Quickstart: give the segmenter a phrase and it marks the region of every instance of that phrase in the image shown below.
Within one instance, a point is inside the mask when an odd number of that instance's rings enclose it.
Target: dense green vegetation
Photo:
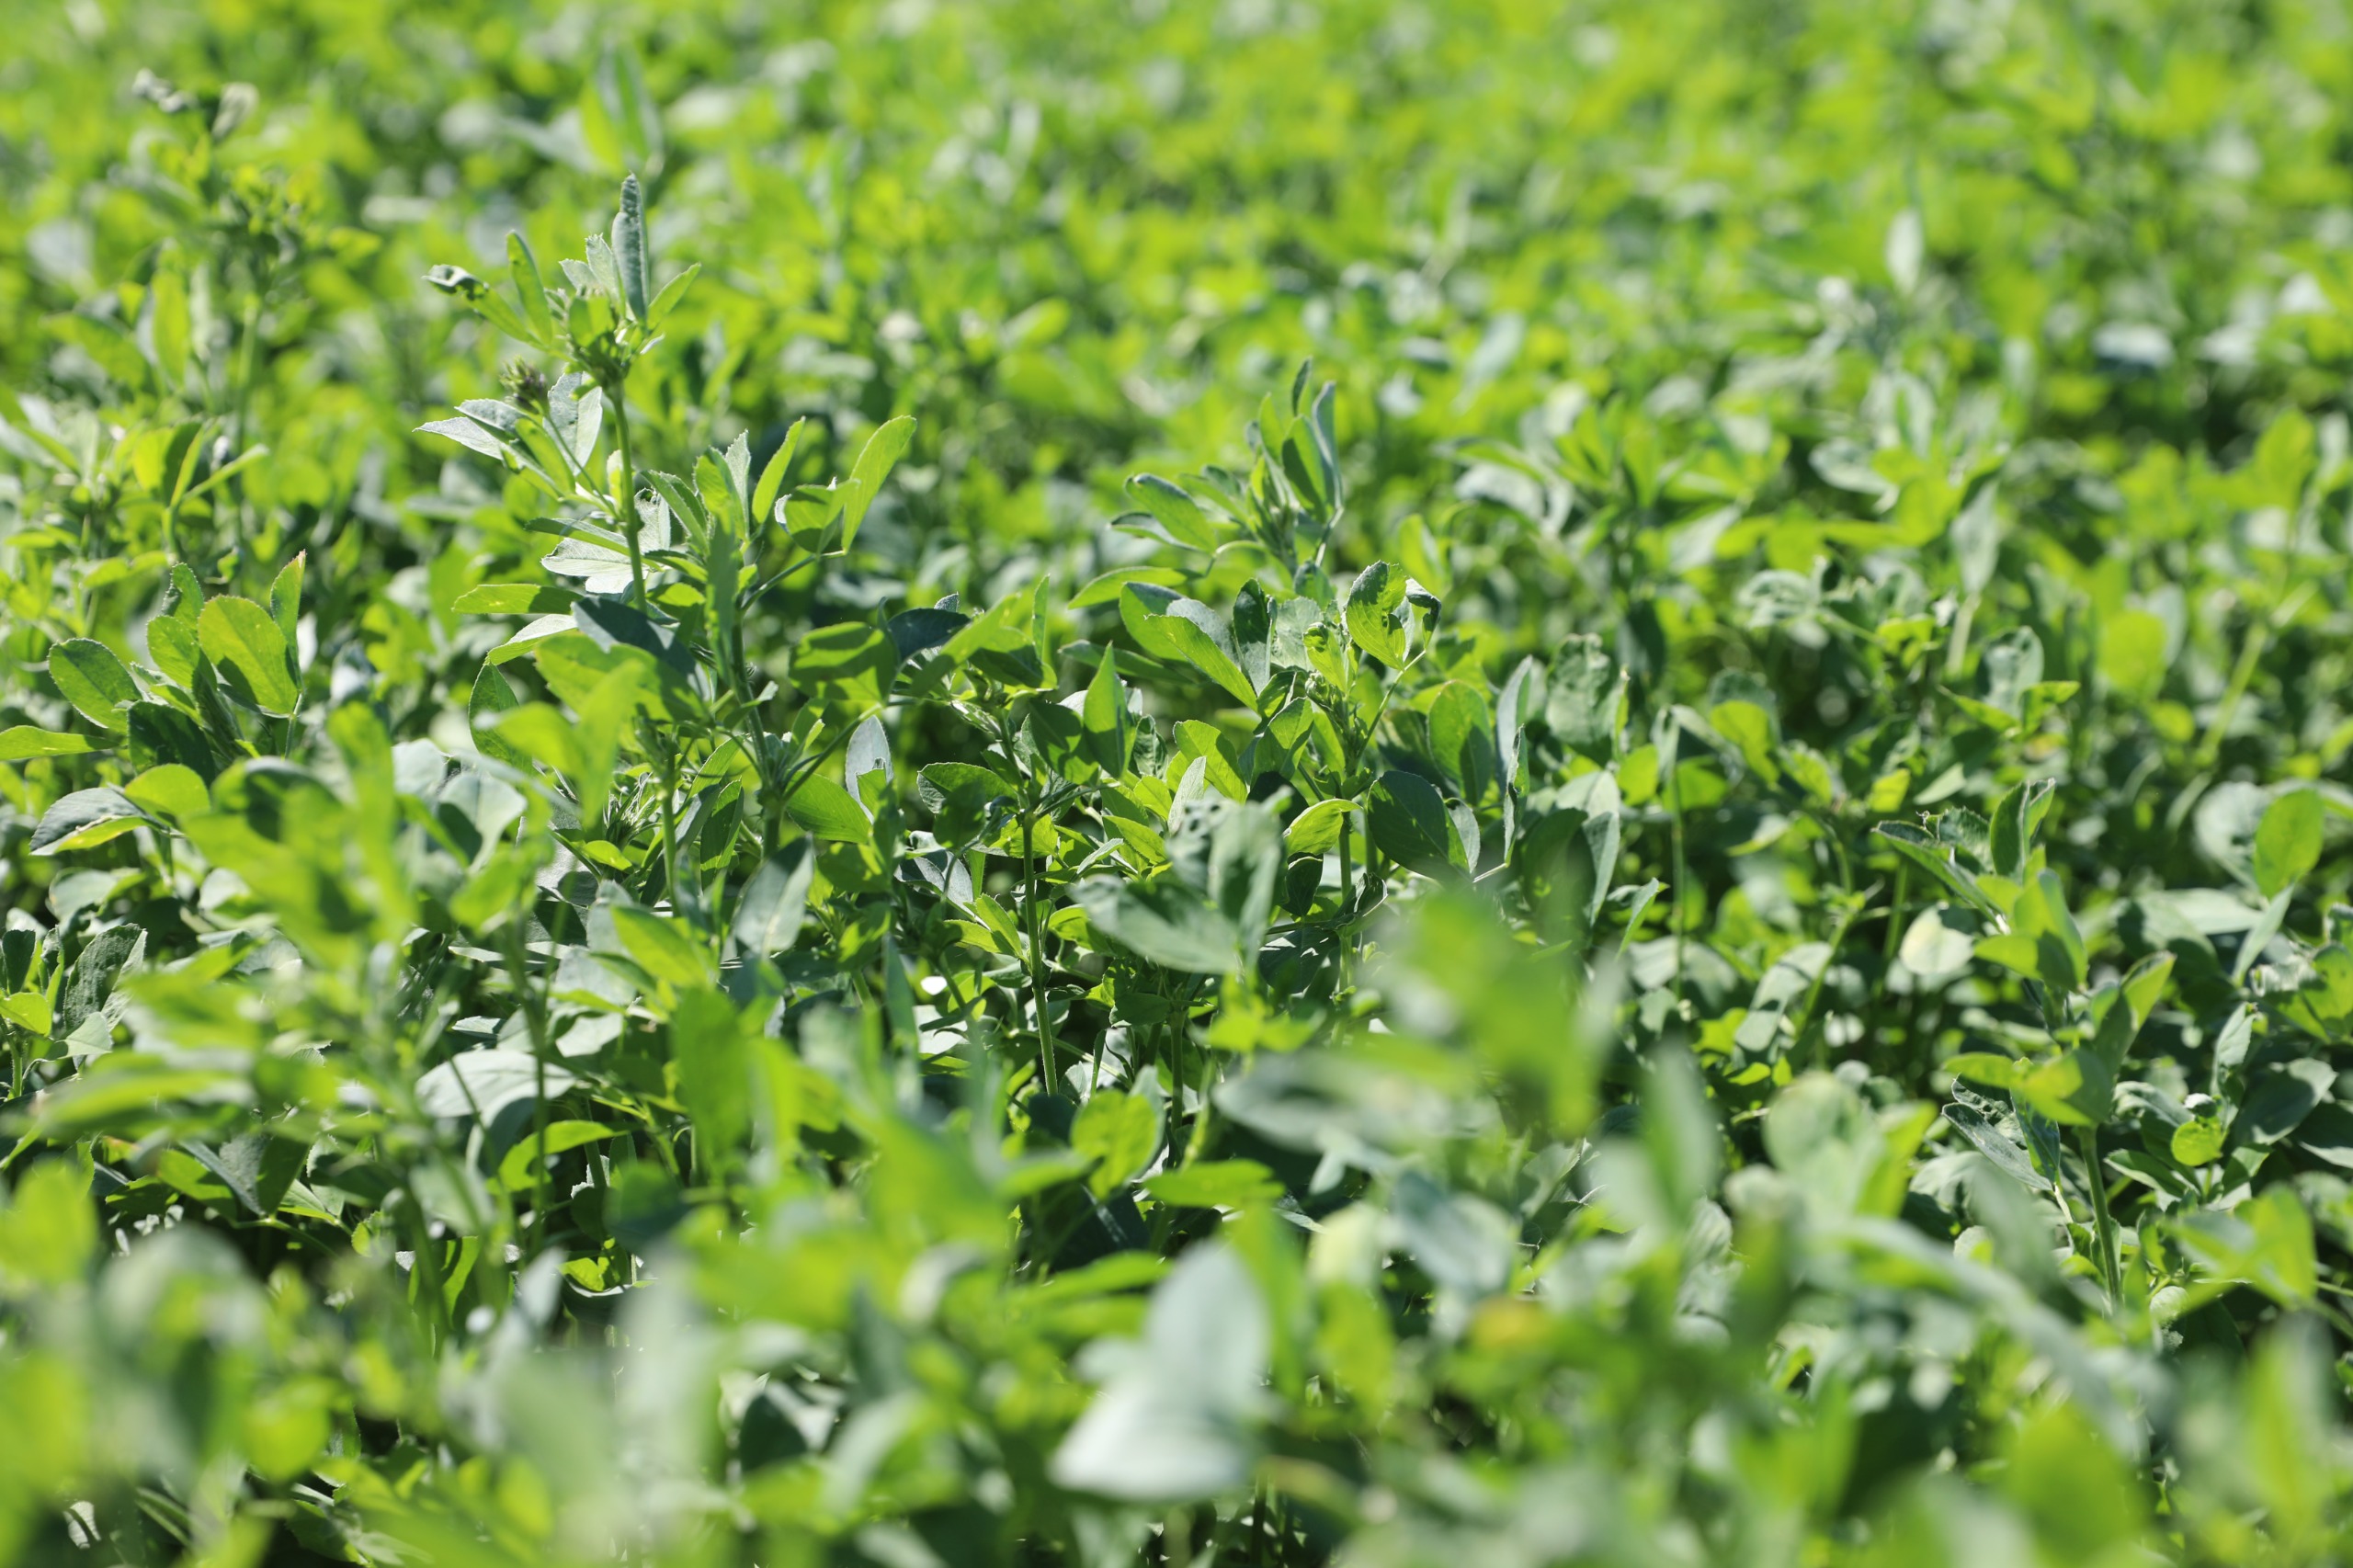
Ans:
[[[579,6],[39,0],[13,14],[0,90],[0,1563],[821,1565],[2323,1563],[2347,1554],[2353,1335],[2353,854],[2352,15],[2329,0],[1446,0]]]

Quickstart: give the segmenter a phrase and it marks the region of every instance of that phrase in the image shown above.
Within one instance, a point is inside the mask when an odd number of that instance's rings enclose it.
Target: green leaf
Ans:
[[[2302,1062],[2289,1064],[2289,1070],[2262,1072],[2252,1074],[2231,1126],[2234,1136],[2242,1143],[2263,1148],[2279,1142],[2302,1125],[2333,1085],[2334,1073],[2323,1062]]]
[[[2325,1040],[2341,1040],[2353,1027],[2353,952],[2338,942],[2330,942],[2311,956],[2310,971],[2291,994],[2275,999],[2275,1006],[2300,1028]]]
[[[300,691],[290,667],[288,644],[272,615],[252,600],[222,596],[206,602],[199,622],[199,642],[240,700],[262,712],[279,717],[291,715],[299,704]]]
[[[144,767],[165,762],[184,765],[209,780],[220,770],[222,759],[201,723],[176,706],[150,700],[132,704],[128,710],[130,755],[135,766]]]
[[[185,820],[210,811],[210,796],[204,778],[192,769],[182,765],[167,763],[146,770],[124,787],[124,794],[132,803],[160,818]]]
[[[2124,699],[2145,702],[2161,691],[2168,673],[2165,653],[2168,636],[2165,621],[2148,610],[2126,608],[2106,619],[2101,627],[2097,661],[2101,675]]]
[[[480,1117],[484,1123],[495,1120],[505,1107],[537,1097],[542,1081],[551,1098],[567,1092],[577,1080],[570,1071],[553,1062],[541,1062],[527,1052],[502,1048],[461,1052],[426,1072],[416,1080],[415,1091],[418,1108],[429,1116],[453,1119]]]
[[[804,778],[785,803],[788,813],[805,832],[821,840],[865,845],[872,841],[872,824],[863,809],[843,785],[819,774]]]
[[[796,420],[787,430],[784,437],[763,469],[752,494],[750,526],[756,529],[765,527],[771,519],[774,506],[805,432],[811,422],[807,415]]]
[[[527,773],[531,769],[532,757],[499,729],[499,717],[515,711],[519,705],[509,682],[494,665],[486,662],[479,670],[470,692],[468,705],[469,728],[478,750],[483,755]]]
[[[958,629],[943,645],[948,659],[960,665],[987,653],[1014,654],[1032,648],[1037,597],[1042,581],[1028,583]]]
[[[2280,796],[2265,811],[2256,834],[2253,851],[2254,871],[2257,884],[2267,897],[2275,896],[2308,874],[2318,862],[2323,848],[2324,810],[2317,791],[2300,790]]]
[[[2183,1165],[2193,1167],[2211,1164],[2219,1159],[2225,1146],[2226,1130],[2221,1120],[2210,1116],[2200,1116],[2181,1123],[2173,1130],[2169,1144],[2171,1157]]]
[[[1170,1503],[1236,1492],[1248,1481],[1256,1449],[1247,1429],[1264,1397],[1271,1346],[1267,1304],[1251,1273],[1230,1244],[1210,1239],[1187,1250],[1154,1293],[1142,1345],[1116,1364],[1118,1369],[1052,1455],[1049,1473],[1062,1488],[1138,1503]]]
[[[305,573],[306,552],[298,551],[285,565],[274,579],[270,592],[269,608],[286,647],[291,649],[297,647],[301,597]]]
[[[1152,882],[1132,885],[1109,878],[1091,878],[1074,884],[1070,895],[1097,930],[1148,961],[1182,972],[1215,975],[1239,973],[1244,964],[1244,931],[1234,919],[1187,886],[1165,877]]]
[[[1432,757],[1470,800],[1480,799],[1493,781],[1495,748],[1486,694],[1465,681],[1449,681],[1441,687],[1428,708],[1428,726]]]
[[[2143,959],[2118,985],[2105,987],[2094,1000],[2095,1009],[2102,1009],[2091,1048],[2116,1076],[2122,1077],[2126,1057],[2163,992],[2176,962],[2176,954],[2165,950]]]
[[[1049,774],[1078,785],[1095,781],[1100,775],[1095,747],[1088,735],[1083,713],[1063,704],[1040,701],[1029,704],[1017,733],[1015,749],[1025,767],[1034,773]]]
[[[227,462],[215,466],[202,480],[197,483],[178,499],[182,501],[193,499],[226,483],[231,479],[268,455],[269,448],[256,444]]]
[[[14,762],[43,757],[80,755],[108,749],[113,742],[101,743],[81,735],[42,730],[33,726],[17,725],[0,732],[0,762]]]
[[[527,1132],[502,1158],[499,1168],[500,1183],[510,1192],[528,1192],[535,1183],[534,1170],[543,1154],[551,1156],[617,1137],[617,1130],[598,1122],[582,1119],[557,1119],[547,1125],[544,1141],[537,1131]]]
[[[451,917],[478,935],[498,930],[507,918],[528,906],[540,862],[536,856],[510,842],[500,842],[469,875],[463,885],[445,901]]]
[[[624,904],[611,909],[613,926],[629,956],[652,977],[674,986],[684,987],[704,983],[715,975],[715,963],[702,940],[683,922]]]
[[[2029,938],[2014,934],[2006,933],[1980,939],[1973,945],[1976,956],[2002,965],[2025,977],[2039,978],[2037,945]]]
[[[193,615],[185,620],[176,616],[162,616],[148,622],[149,654],[155,667],[184,689],[193,689],[197,683],[197,670],[202,658]]]
[[[1175,1207],[1246,1210],[1268,1205],[1281,1197],[1284,1188],[1265,1165],[1246,1158],[1196,1163],[1155,1176],[1144,1184],[1144,1190],[1158,1201]]]
[[[2176,962],[2176,956],[2171,950],[2150,955],[2136,963],[2121,983],[2121,998],[2136,1032],[2153,1013],[2165,990]]]
[[[148,319],[156,366],[175,384],[185,377],[191,341],[191,318],[187,281],[177,271],[159,267],[149,283],[152,312]]]
[[[944,844],[961,846],[976,839],[985,831],[990,802],[1012,796],[1013,789],[993,770],[977,765],[959,763],[936,763],[920,769],[917,779],[917,801],[934,815],[937,837]]]
[[[1131,583],[1174,590],[1185,582],[1185,574],[1171,568],[1144,566],[1123,566],[1108,570],[1093,578],[1072,597],[1068,607],[1074,611],[1118,602],[1121,587]]]
[[[1234,801],[1246,800],[1249,787],[1241,777],[1239,760],[1233,752],[1230,741],[1217,727],[1199,721],[1180,721],[1175,727],[1175,758],[1168,770],[1170,778],[1182,780],[1190,776],[1197,762],[1200,767],[1200,780]]]
[[[1995,873],[2021,882],[2026,879],[2039,828],[2049,809],[2055,787],[2053,780],[2043,778],[2024,781],[2008,791],[1995,803],[1990,822],[1990,866]]]
[[[71,792],[48,809],[34,832],[28,848],[35,855],[59,854],[97,846],[148,823],[150,819],[122,790],[108,786]]]
[[[1125,691],[1117,671],[1116,651],[1107,647],[1086,695],[1083,712],[1086,739],[1098,767],[1115,779],[1126,772],[1136,737]]]
[[[937,812],[951,801],[961,796],[970,796],[983,801],[1012,795],[1013,788],[991,768],[980,765],[950,762],[926,765],[918,773],[917,800],[926,809]]]
[[[89,639],[74,639],[51,646],[47,666],[61,693],[86,720],[118,734],[128,727],[122,709],[142,695],[132,676],[112,652],[100,643]]]
[[[1151,1103],[1141,1096],[1105,1088],[1095,1093],[1078,1113],[1070,1134],[1073,1150],[1095,1162],[1087,1184],[1098,1199],[1126,1186],[1151,1160],[1160,1142],[1160,1119]]]
[[[1982,1111],[1969,1105],[1956,1103],[1944,1106],[1942,1114],[1966,1140],[1996,1167],[2031,1191],[2052,1191],[2052,1180],[2037,1169],[2027,1149],[2008,1136]]]
[[[2205,1211],[2186,1215],[2168,1227],[2192,1256],[2221,1278],[2249,1285],[2287,1307],[2307,1306],[2317,1294],[2319,1277],[2311,1220],[2291,1187],[2283,1183],[2269,1187],[2230,1212]]]
[[[765,859],[745,886],[731,930],[731,939],[741,953],[749,958],[768,958],[790,949],[797,940],[802,926],[818,858],[802,844],[796,843]]]
[[[449,605],[453,614],[498,614],[569,615],[579,597],[573,592],[548,585],[515,583],[480,585],[459,595]]]
[[[752,1126],[751,1037],[756,1033],[728,995],[708,985],[683,992],[668,1022],[668,1034],[680,1098],[695,1126],[697,1160],[708,1173],[723,1177],[741,1161],[741,1147]]]
[[[506,239],[510,278],[519,298],[521,320],[528,329],[527,340],[543,348],[554,347],[556,335],[544,286],[535,257],[523,235],[511,231]]]
[[[1359,650],[1394,670],[1404,667],[1407,655],[1407,638],[1402,614],[1408,582],[1403,570],[1384,562],[1376,562],[1363,570],[1350,587],[1344,610],[1345,624],[1350,639]]]
[[[1940,693],[1967,717],[1977,723],[2006,736],[2019,727],[2020,721],[2015,713],[1979,699],[1939,687]]]
[[[1369,801],[1368,833],[1374,846],[1405,868],[1433,878],[1468,871],[1472,867],[1443,798],[1427,779],[1404,770],[1391,770],[1375,782]]]
[[[2096,1126],[2106,1119],[2112,1108],[2113,1079],[2097,1057],[2079,1051],[2040,1064],[1989,1053],[1962,1053],[1945,1062],[1944,1069],[1954,1076],[2006,1089],[2048,1119],[2070,1125]]]
[[[1153,659],[1172,663],[1183,663],[1185,656],[1168,627],[1170,608],[1183,598],[1175,589],[1140,579],[1121,582],[1116,594],[1122,625],[1135,640],[1142,652]]]
[[[1581,946],[1590,940],[1616,868],[1622,824],[1620,813],[1613,810],[1592,812],[1573,808],[1545,812],[1531,819],[1514,851],[1521,882],[1538,920],[1538,930],[1549,940],[1571,940]]]
[[[896,648],[885,631],[863,623],[846,622],[810,632],[795,646],[790,671],[793,685],[801,691],[865,708],[879,703],[891,684],[897,664]]]
[[[0,1214],[0,1292],[13,1295],[29,1289],[53,1292],[81,1281],[101,1251],[97,1205],[93,1201],[88,1175],[75,1161],[50,1160],[32,1164],[17,1181]]]
[[[1961,1052],[1947,1060],[1940,1065],[1952,1076],[2006,1089],[2019,1082],[2029,1066],[2018,1059],[1989,1052]]]
[[[53,1026],[54,1017],[51,1002],[44,993],[26,990],[0,998],[0,1017],[37,1037],[49,1038]]]
[[[1333,799],[1317,802],[1300,813],[1288,826],[1285,835],[1286,852],[1292,855],[1320,855],[1336,846],[1352,813],[1358,809],[1354,801]]]
[[[2001,911],[1977,885],[1976,878],[1960,865],[1954,846],[1934,838],[1912,824],[1882,823],[1872,830],[1873,835],[1931,874],[1941,884],[1972,908],[1984,915],[1998,916]]]
[[[2013,1092],[2044,1116],[2062,1124],[2097,1127],[2109,1119],[2114,1110],[2114,1077],[2103,1062],[2093,1052],[2078,1050],[2068,1051],[2056,1061],[2035,1065],[2014,1085]]]
[[[841,503],[842,536],[840,548],[846,551],[853,545],[858,530],[885,481],[911,443],[915,423],[912,416],[901,415],[880,426],[860,451]]]
[[[1180,545],[1205,551],[1214,551],[1222,541],[1222,532],[1196,501],[1180,487],[1156,475],[1141,474],[1127,481],[1127,493],[1165,529],[1170,538]]]
[[[646,315],[646,321],[649,330],[659,331],[667,318],[684,300],[690,288],[700,273],[700,263],[688,265],[663,286],[651,301]]]
[[[505,708],[486,707],[477,720],[485,755],[494,755],[527,771],[532,763],[542,764],[581,785],[585,769],[581,744],[585,729],[550,703],[531,703]]]
[[[779,506],[786,531],[795,544],[813,554],[832,554],[840,551],[839,520],[841,506],[848,493],[842,487],[803,486],[793,491]]]
[[[2010,915],[2014,938],[2032,943],[2035,956],[2030,972],[2062,992],[2082,991],[2087,980],[2087,955],[2084,940],[2065,903],[2063,887],[2055,874],[2045,869],[2022,887]]]
[[[1781,770],[1774,756],[1779,740],[1770,715],[1760,706],[1742,699],[1718,703],[1709,714],[1710,722],[1739,753],[1749,769],[1769,787],[1780,783]]]
[[[1964,970],[1972,955],[1974,939],[1981,924],[1973,911],[1940,903],[1921,912],[1909,926],[1898,949],[1899,961],[1915,975],[1932,980],[1947,977]]]
[[[1544,715],[1546,725],[1559,741],[1592,759],[1607,762],[1613,757],[1624,720],[1628,677],[1607,651],[1599,638],[1590,633],[1576,633],[1565,639],[1552,662],[1544,682]]]
[[[1226,643],[1219,641],[1213,612],[1191,600],[1178,600],[1172,614],[1153,618],[1152,625],[1172,655],[1187,663],[1247,709],[1256,710],[1257,694]],[[1211,628],[1204,628],[1204,620],[1211,622]]]

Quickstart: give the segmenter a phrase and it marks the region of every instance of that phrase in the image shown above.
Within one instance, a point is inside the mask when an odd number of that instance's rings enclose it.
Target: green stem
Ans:
[[[1668,761],[1667,790],[1673,883],[1670,892],[1669,915],[1675,939],[1674,992],[1679,1013],[1684,1000],[1687,937],[1682,896],[1688,883],[1688,864],[1679,790],[1679,755]]]
[[[1979,595],[1971,592],[1963,600],[1956,618],[1946,648],[1945,678],[1949,681],[1958,680],[1964,670],[1974,613],[1978,608]]]
[[[1184,1105],[1186,1086],[1183,1052],[1184,1022],[1189,1012],[1188,1006],[1181,1006],[1176,1011],[1175,1019],[1165,1029],[1169,1074],[1171,1080],[1166,1139],[1172,1152],[1177,1147],[1179,1131],[1185,1112]]]
[[[1908,861],[1898,860],[1882,957],[1885,964],[1892,967],[1898,960],[1903,933],[1901,916],[1908,891]]]
[[[553,1203],[547,1161],[547,1137],[550,1121],[547,1076],[549,1048],[546,1018],[530,984],[523,937],[523,912],[517,912],[507,921],[506,953],[510,975],[524,1012],[532,1049],[534,1067],[534,1199],[535,1216],[530,1248],[534,1255],[544,1248]]]
[[[646,606],[644,574],[640,534],[642,524],[635,503],[634,462],[631,431],[625,405],[625,382],[616,382],[607,389],[615,419],[617,444],[621,461],[620,492],[617,504],[628,549],[631,578],[631,602],[642,611]]]
[[[1839,950],[1859,912],[1856,903],[1849,899],[1829,937],[1827,954],[1809,987],[1803,1005],[1797,1041],[1802,1043],[1809,1031],[1814,1030],[1818,999],[1831,967],[1836,963]],[[1815,1070],[1825,1070],[1828,1064],[1826,1033],[1816,1032],[1812,1055]]]
[[[1352,812],[1343,816],[1338,839],[1340,901],[1338,912],[1338,931],[1346,937],[1340,946],[1338,959],[1340,993],[1344,994],[1352,990],[1356,959],[1358,952],[1358,940],[1355,921],[1358,900],[1351,854],[1351,837],[1354,828]]]
[[[242,450],[250,444],[250,400],[256,371],[256,358],[263,296],[269,285],[267,271],[257,274],[254,292],[242,313],[238,368],[235,379],[233,415],[236,432],[235,449]]]
[[[2201,768],[2212,766],[2226,733],[2257,668],[2272,631],[2268,621],[2260,619],[2250,629],[2226,688],[2196,753],[2195,765]]]
[[[1189,1165],[1201,1158],[1209,1144],[1212,1118],[1212,1104],[1209,1090],[1210,1063],[1205,1061],[1204,1069],[1197,1096],[1199,1104],[1194,1114],[1186,1148],[1184,1162]],[[1184,1048],[1184,1037],[1180,1032],[1176,1047],[1180,1052]]]
[[[413,1293],[420,1292],[427,1298],[430,1321],[427,1326],[433,1346],[437,1351],[451,1339],[453,1329],[448,1303],[444,1299],[439,1241],[431,1235],[431,1227],[422,1204],[411,1190],[404,1203],[400,1224],[409,1233],[414,1271],[410,1288]]]
[[[677,780],[676,750],[665,746],[662,754],[662,775],[663,799],[661,804],[662,845],[671,913],[675,915],[684,913],[676,836],[676,804]]]
[[[1034,838],[1037,824],[1035,795],[1026,790],[1023,799],[1023,873],[1025,892],[1024,919],[1029,954],[1033,1008],[1039,1034],[1041,1089],[1051,1094],[1056,1045],[1048,1006],[1046,972],[1039,913],[1040,906],[1036,865]]]
[[[2086,1165],[2086,1177],[2091,1195],[2100,1271],[2107,1297],[2111,1312],[2121,1303],[2120,1258],[2117,1229],[2109,1204],[2098,1146],[2098,1128],[2086,1127],[2079,1130],[2082,1153]]]

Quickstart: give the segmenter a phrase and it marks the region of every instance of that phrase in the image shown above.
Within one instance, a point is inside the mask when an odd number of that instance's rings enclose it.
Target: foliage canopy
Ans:
[[[597,6],[67,2],[17,17],[0,82],[0,1563],[874,1564],[2324,1563],[2346,1553],[2353,1278],[2353,22],[2340,3],[1403,0]]]

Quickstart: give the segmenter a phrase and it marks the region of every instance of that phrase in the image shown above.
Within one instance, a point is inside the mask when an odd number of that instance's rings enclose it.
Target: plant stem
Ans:
[[[2196,767],[2210,767],[2218,755],[2226,732],[2255,674],[2271,634],[2269,621],[2259,619],[2249,630],[2222,699],[2219,702],[2195,755]]]
[[[663,749],[661,821],[663,855],[668,890],[670,911],[675,915],[684,913],[676,831],[676,802],[677,780],[676,751],[666,746]]]
[[[1903,933],[1901,916],[1908,891],[1908,861],[1898,860],[1882,953],[1883,963],[1891,967],[1897,961]]]
[[[523,935],[523,915],[517,912],[507,923],[506,949],[510,975],[524,1012],[532,1048],[534,1069],[534,1221],[530,1247],[534,1255],[544,1247],[551,1210],[552,1199],[547,1162],[547,1136],[550,1120],[547,1077],[549,1047],[545,1017],[529,983]]]
[[[1039,1036],[1041,1089],[1051,1094],[1056,1045],[1048,1007],[1046,972],[1039,913],[1040,905],[1035,858],[1036,797],[1026,790],[1023,798],[1023,873],[1025,892],[1023,916],[1029,953],[1033,1009]]]
[[[1350,845],[1354,814],[1352,811],[1342,817],[1338,843],[1340,894],[1337,926],[1346,938],[1339,947],[1340,983],[1343,991],[1353,987],[1355,961],[1358,949],[1358,940],[1355,926],[1355,916],[1358,901],[1351,862]]]
[[[233,448],[239,451],[250,445],[250,401],[256,368],[256,349],[263,298],[268,287],[267,272],[257,274],[253,292],[241,314],[241,327],[233,414],[236,437]]]
[[[1854,901],[1848,900],[1827,941],[1828,950],[1806,994],[1797,1040],[1802,1041],[1807,1032],[1815,1029],[1818,999],[1831,967],[1836,963],[1840,948],[1859,911]],[[1812,1055],[1813,1068],[1823,1071],[1828,1067],[1826,1032],[1815,1033]]]
[[[634,460],[630,426],[625,405],[625,381],[617,381],[607,390],[615,418],[617,444],[621,461],[620,492],[617,504],[628,548],[631,578],[631,602],[642,611],[646,606],[644,574],[640,534],[642,524],[635,503]]]
[[[2098,1146],[2098,1128],[2086,1127],[2079,1130],[2082,1154],[2086,1164],[2086,1177],[2092,1199],[2099,1266],[2105,1291],[2111,1312],[2121,1304],[2120,1261],[2117,1230],[2109,1204]]]
[[[1682,896],[1688,882],[1688,869],[1679,787],[1679,756],[1668,761],[1667,791],[1671,851],[1672,883],[1668,912],[1675,939],[1674,992],[1679,1013],[1684,1000],[1687,937]]]

